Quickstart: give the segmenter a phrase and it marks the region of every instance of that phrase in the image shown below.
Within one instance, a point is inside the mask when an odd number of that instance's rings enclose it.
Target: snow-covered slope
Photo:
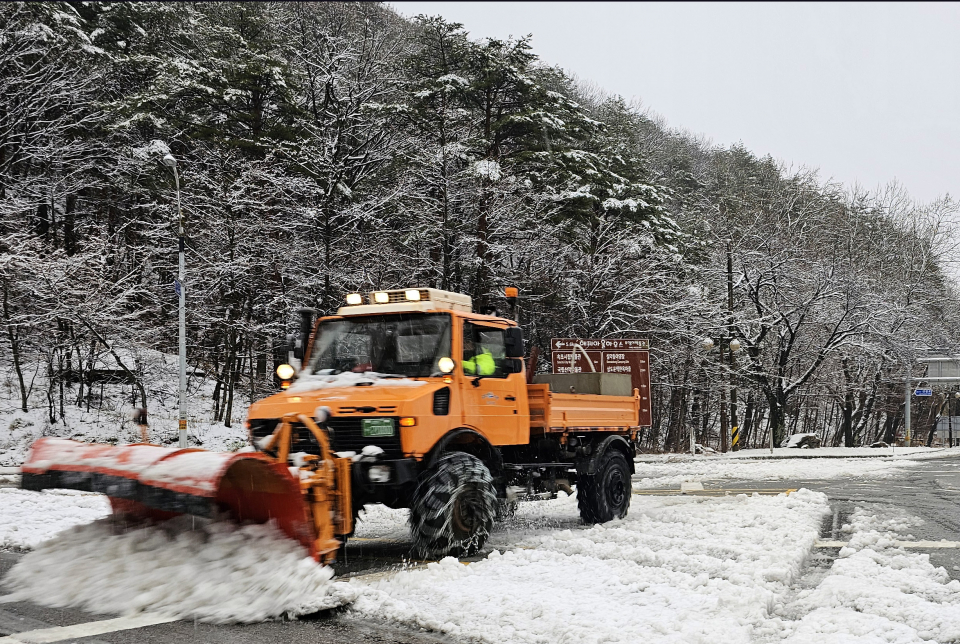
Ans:
[[[47,381],[43,369],[36,365],[25,367],[26,379],[29,386],[28,411],[22,412],[16,376],[5,361],[0,361],[0,466],[16,466],[22,464],[31,443],[41,436],[55,436],[91,442],[124,443],[141,441],[139,429],[132,419],[132,413],[139,405],[139,400],[134,398],[131,386],[119,384],[104,384],[102,388],[96,383],[90,400],[77,405],[77,384],[65,387],[63,418],[59,417],[59,392],[55,392],[55,422],[50,422],[48,410]],[[149,437],[151,441],[161,444],[174,444],[178,438],[178,376],[177,357],[147,350],[139,350],[128,358],[140,365],[148,398]],[[188,424],[191,444],[219,451],[236,450],[248,442],[243,424],[248,400],[241,393],[234,402],[232,428],[215,422],[212,406],[214,382],[201,376],[191,375],[188,386]]]

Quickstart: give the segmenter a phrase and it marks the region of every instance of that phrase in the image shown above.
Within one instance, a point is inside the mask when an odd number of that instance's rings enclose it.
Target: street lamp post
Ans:
[[[911,407],[912,385],[911,369],[908,365],[905,383],[905,395],[904,416],[905,438],[905,445],[910,448],[911,438],[911,416],[912,412]]]
[[[730,439],[729,433],[730,427],[737,428],[733,431],[738,431],[736,416],[736,399],[732,373],[735,367],[734,360],[734,354],[742,349],[742,345],[738,339],[728,336],[714,339],[709,337],[703,339],[701,347],[709,352],[716,346],[719,350],[719,363],[724,367],[724,344],[728,347],[730,358],[730,373],[721,391],[720,417],[721,425],[721,452],[728,452]],[[728,427],[728,412],[726,391],[730,389],[731,403],[731,423]]]
[[[185,249],[184,232],[184,219],[181,204],[177,161],[172,154],[168,153],[162,157],[162,163],[173,170],[176,190],[179,225],[178,235],[179,263],[178,278],[175,285],[179,298],[179,420],[178,424],[179,434],[179,447],[187,448],[186,390],[186,344],[185,321],[185,268],[184,253]]]
[[[949,447],[953,448],[954,444],[953,435],[952,420],[953,414],[955,408],[954,401],[950,401],[950,408],[948,412],[948,433]],[[960,391],[954,393],[954,399],[960,399]]]

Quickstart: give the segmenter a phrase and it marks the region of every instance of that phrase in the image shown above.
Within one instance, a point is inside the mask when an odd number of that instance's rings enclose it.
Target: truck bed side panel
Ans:
[[[562,431],[574,428],[581,430],[591,429],[602,430],[635,428],[639,418],[639,391],[633,396],[617,396],[553,393],[549,392],[549,386],[544,384],[528,385],[528,394],[531,427],[546,431]]]

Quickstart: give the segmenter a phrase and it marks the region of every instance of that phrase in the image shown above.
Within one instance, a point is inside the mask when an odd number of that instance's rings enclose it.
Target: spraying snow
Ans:
[[[147,525],[124,530],[121,522],[109,518],[66,531],[23,557],[3,580],[6,587],[14,592],[6,601],[30,601],[53,607],[76,607],[97,613],[130,613],[145,611],[215,623],[252,623],[278,617],[306,614],[352,601],[354,591],[344,584],[331,582],[332,571],[309,558],[305,550],[270,524],[238,526],[227,522],[213,522],[186,516],[155,525]]]

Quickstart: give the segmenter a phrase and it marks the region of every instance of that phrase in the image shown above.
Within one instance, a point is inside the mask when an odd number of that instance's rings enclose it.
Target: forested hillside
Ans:
[[[504,285],[521,288],[520,320],[546,371],[550,337],[646,336],[653,347],[654,427],[643,438],[645,449],[683,449],[693,429],[699,442],[716,446],[730,381],[737,395],[741,443],[759,444],[773,427],[778,442],[786,432],[819,431],[828,442],[860,446],[892,435],[902,424],[903,377],[911,346],[953,347],[957,342],[957,296],[943,269],[954,242],[955,203],[915,204],[896,186],[874,194],[824,183],[812,172],[791,170],[738,146],[726,149],[668,128],[631,103],[580,84],[532,52],[529,41],[485,39],[439,17],[404,19],[383,5],[368,3],[0,3],[0,276],[7,406],[27,408],[31,375],[43,382],[50,423],[59,423],[65,405],[88,405],[97,392],[83,377],[99,360],[131,373],[144,405],[155,405],[140,365],[123,357],[139,347],[176,353],[176,198],[172,173],[159,160],[168,150],[178,159],[187,232],[189,366],[215,380],[212,420],[231,424],[249,401],[275,390],[273,367],[286,358],[285,337],[296,326],[294,308],[306,305],[333,313],[347,292],[416,285],[467,292],[478,306],[501,306]],[[725,347],[729,328],[744,348],[730,360],[702,347],[705,336]],[[915,428],[926,431],[940,404],[938,397],[916,411]]]

